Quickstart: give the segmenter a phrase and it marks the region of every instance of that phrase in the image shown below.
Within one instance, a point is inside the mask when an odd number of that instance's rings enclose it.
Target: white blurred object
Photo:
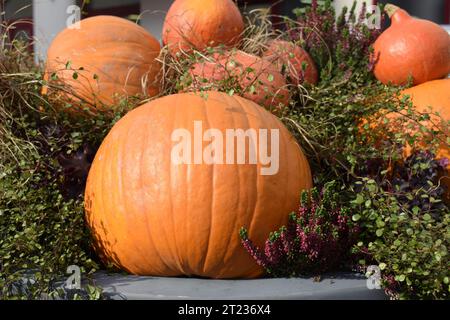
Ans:
[[[141,13],[140,17],[139,24],[150,32],[154,36],[158,39],[161,39],[162,35],[162,29],[164,21],[166,14],[174,0],[140,0],[140,9]]]
[[[352,7],[354,0],[336,0],[332,2],[335,9],[338,14],[341,12],[344,7],[346,7],[349,9]],[[372,5],[374,2],[371,0],[356,0],[357,4],[356,11],[354,12],[359,13],[361,10],[364,2],[367,5]]]
[[[382,14],[378,6],[374,5],[375,1],[371,0],[333,0],[333,6],[338,17],[339,16],[343,8],[347,7],[348,11],[347,12],[347,18],[352,7],[354,2],[356,1],[355,15],[358,18],[364,4],[366,5],[366,12],[372,14],[366,18],[365,22],[369,27],[374,28],[381,28],[381,18]]]
[[[446,31],[450,34],[450,25],[441,25]]]
[[[75,4],[75,0],[33,0],[33,6],[32,4],[34,24],[33,25],[35,41],[34,48],[36,56],[36,60],[45,60],[46,58],[47,48],[58,33],[67,27],[67,24],[71,14],[66,11]]]

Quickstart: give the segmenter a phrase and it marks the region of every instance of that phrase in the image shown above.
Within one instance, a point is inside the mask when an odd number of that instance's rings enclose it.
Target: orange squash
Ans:
[[[239,50],[234,50],[220,54],[216,54],[211,57],[209,61],[195,63],[190,72],[193,82],[192,86],[197,89],[204,88],[222,90],[228,86],[238,86],[242,96],[253,101],[271,111],[277,111],[289,104],[290,94],[283,76],[275,65],[266,60]]]
[[[131,111],[114,126],[101,145],[90,170],[85,195],[86,218],[96,241],[96,246],[104,259],[134,274],[158,276],[177,276],[184,275],[217,278],[249,278],[261,275],[262,271],[240,244],[239,229],[243,226],[249,228],[249,235],[258,245],[262,245],[270,232],[285,224],[289,213],[296,209],[299,199],[299,191],[312,187],[312,179],[308,162],[294,138],[276,117],[247,99],[214,91],[207,93],[207,98],[191,93],[176,94],[154,100]],[[189,158],[194,164],[177,164],[170,155],[177,144],[173,139],[174,129],[184,129],[195,141],[196,131],[201,140],[207,129],[214,129],[223,135],[230,129],[255,130],[261,134],[261,129],[269,130],[269,156],[274,150],[270,130],[279,130],[279,164],[277,173],[270,175],[261,175],[263,164],[259,159],[256,164],[251,164],[247,154],[245,163],[237,164],[194,162],[195,154]],[[210,143],[204,141],[191,147],[206,150]],[[196,121],[201,121],[202,129],[199,134],[195,126]],[[219,148],[214,151],[220,153]]]
[[[442,141],[436,154],[437,159],[445,158],[450,159],[450,147],[445,138],[450,136],[450,79],[430,81],[422,84],[402,91],[400,98],[407,96],[410,98],[416,112],[430,114],[430,121],[421,123],[431,130],[440,130],[443,132]],[[380,117],[374,117],[363,122],[361,125],[369,123],[371,128],[383,131],[397,132],[401,131],[408,132],[412,135],[416,132],[420,131],[419,125],[405,119],[402,115],[393,112],[389,113],[383,110]],[[447,186],[446,201],[450,202],[450,164],[439,181]],[[403,157],[406,158],[412,154],[412,148],[410,145],[406,145],[403,152]],[[425,142],[421,142],[417,147],[421,149],[427,149]],[[389,120],[386,124],[383,120],[385,118]]]
[[[403,91],[401,95],[408,95],[410,98],[417,111],[422,112],[430,113],[429,107],[432,107],[432,113],[438,113],[439,115],[430,114],[431,118],[430,127],[434,124],[438,125],[444,132],[447,137],[450,137],[450,79],[445,79],[443,80],[437,80],[428,82]],[[436,155],[437,159],[442,158],[446,158],[450,160],[450,145],[445,141],[443,141]],[[442,177],[441,182],[447,186],[447,192],[446,197],[450,204],[450,164],[447,167],[447,173]]]
[[[412,76],[414,86],[428,81],[446,77],[450,72],[450,35],[440,26],[430,21],[413,18],[404,10],[392,5],[386,5],[386,11],[390,17],[392,23],[390,27],[380,35],[374,44],[374,53],[373,58],[376,62],[374,70],[374,74],[378,80],[385,84],[391,83],[395,85],[405,85]]]
[[[318,81],[318,72],[314,62],[308,53],[299,46],[295,45],[294,43],[282,40],[273,40],[268,43],[267,50],[263,53],[263,57],[270,61],[274,62],[278,66],[281,71],[284,67],[286,70],[286,74],[293,85],[302,85],[303,83],[307,83],[315,85]]]
[[[188,52],[194,49],[201,51],[208,47],[214,47],[219,45],[234,46],[241,41],[244,28],[244,23],[243,18],[236,4],[231,0],[176,0],[170,8],[164,21],[162,38],[164,44],[169,46],[170,52],[174,55],[181,50]]]
[[[79,101],[83,101],[94,110],[107,110],[119,102],[121,98],[140,94],[143,95],[154,96],[159,93],[159,87],[156,80],[161,66],[155,59],[160,53],[160,45],[156,39],[143,28],[127,20],[111,16],[97,16],[81,20],[79,28],[70,29],[68,28],[60,32],[49,47],[45,75],[51,84],[61,84],[67,92],[66,96],[74,103],[75,111]],[[46,86],[42,93],[49,93]],[[52,74],[57,75],[57,80],[53,79]]]

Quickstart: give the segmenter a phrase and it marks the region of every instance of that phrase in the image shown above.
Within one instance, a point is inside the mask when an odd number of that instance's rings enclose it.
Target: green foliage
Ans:
[[[352,219],[359,223],[363,231],[356,250],[363,254],[361,263],[366,264],[375,263],[379,265],[381,270],[387,292],[395,298],[448,299],[450,291],[448,281],[450,274],[450,256],[448,252],[450,245],[450,210],[442,203],[438,171],[433,166],[434,160],[424,161],[423,154],[411,156],[406,163],[408,167],[404,176],[398,175],[386,168],[385,173],[379,176],[379,181],[369,178],[363,178],[355,183],[355,198],[351,203],[356,213]]]
[[[410,146],[412,150],[426,149],[430,153],[435,153],[439,146],[449,141],[442,123],[431,123],[431,113],[418,113],[408,98],[398,98],[401,88],[387,87],[376,81],[370,71],[370,49],[361,51],[357,46],[351,55],[324,54],[328,52],[339,52],[339,43],[352,42],[339,36],[341,31],[325,27],[330,13],[322,12],[325,7],[318,5],[316,11],[321,12],[321,17],[316,17],[317,27],[323,33],[328,31],[331,47],[319,42],[310,42],[310,46],[314,49],[311,53],[321,69],[321,81],[318,86],[310,89],[307,94],[299,96],[282,118],[297,138],[310,161],[316,186],[323,186],[327,181],[336,180],[342,187],[339,193],[340,203],[352,203],[353,221],[360,224],[361,234],[359,245],[353,250],[362,256],[361,263],[381,265],[385,290],[394,298],[448,298],[449,264],[447,249],[449,245],[449,209],[442,201],[443,190],[438,178],[449,173],[437,167],[434,161],[412,161],[404,159],[405,146]],[[312,22],[306,19],[311,13],[311,9],[298,11],[300,21]],[[371,33],[362,38],[366,43],[373,40]],[[360,55],[358,63],[348,62],[355,57],[353,53]],[[348,30],[348,22],[342,30]],[[339,72],[339,66],[345,67]]]
[[[56,281],[63,281],[69,276],[65,274],[68,266],[77,265],[81,268],[83,279],[99,268],[100,264],[91,249],[90,234],[85,224],[82,194],[89,166],[96,149],[109,129],[120,116],[120,112],[113,116],[91,115],[87,117],[81,114],[77,117],[54,111],[66,106],[64,101],[48,101],[40,96],[40,91],[44,83],[40,68],[35,67],[26,47],[17,42],[7,44],[0,54],[0,243],[0,299],[40,298],[57,294],[55,287]],[[72,298],[98,298],[102,295],[91,287],[86,294],[71,295]],[[32,278],[24,290],[20,289],[24,278]],[[83,151],[90,149],[90,156]]]

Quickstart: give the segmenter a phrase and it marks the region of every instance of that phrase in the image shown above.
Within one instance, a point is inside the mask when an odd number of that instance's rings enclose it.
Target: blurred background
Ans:
[[[0,20],[5,20],[9,23],[14,23],[14,28],[10,31],[12,36],[35,40],[33,47],[38,57],[45,58],[47,48],[56,34],[64,28],[69,18],[75,13],[73,5],[81,7],[81,18],[99,15],[114,15],[136,21],[152,33],[155,37],[160,38],[164,17],[173,0],[56,0],[0,0]],[[386,1],[366,0],[357,0],[359,6],[364,2],[368,4],[385,3],[389,2],[402,7],[414,16],[431,20],[446,27],[450,32],[450,0],[390,0]],[[270,8],[272,14],[293,16],[292,10],[309,2],[308,0],[237,0],[238,5],[244,10],[248,11],[258,8]],[[338,11],[344,6],[351,6],[354,0],[334,0],[334,5]]]

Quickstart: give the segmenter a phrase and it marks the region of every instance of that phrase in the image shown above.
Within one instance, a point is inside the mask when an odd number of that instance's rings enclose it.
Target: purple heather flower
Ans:
[[[438,160],[438,164],[441,168],[446,169],[450,164],[450,160],[448,158],[444,157],[439,159]]]
[[[300,206],[295,216],[291,218],[287,226],[279,230],[276,234],[266,241],[263,251],[253,245],[249,239],[243,241],[244,246],[258,264],[262,266],[272,275],[287,276],[294,274],[303,274],[311,272],[323,272],[338,267],[348,254],[357,237],[355,233],[360,229],[351,225],[347,211],[340,208],[330,208],[326,198],[330,196],[329,191],[319,193],[315,196],[311,196],[309,203]]]

